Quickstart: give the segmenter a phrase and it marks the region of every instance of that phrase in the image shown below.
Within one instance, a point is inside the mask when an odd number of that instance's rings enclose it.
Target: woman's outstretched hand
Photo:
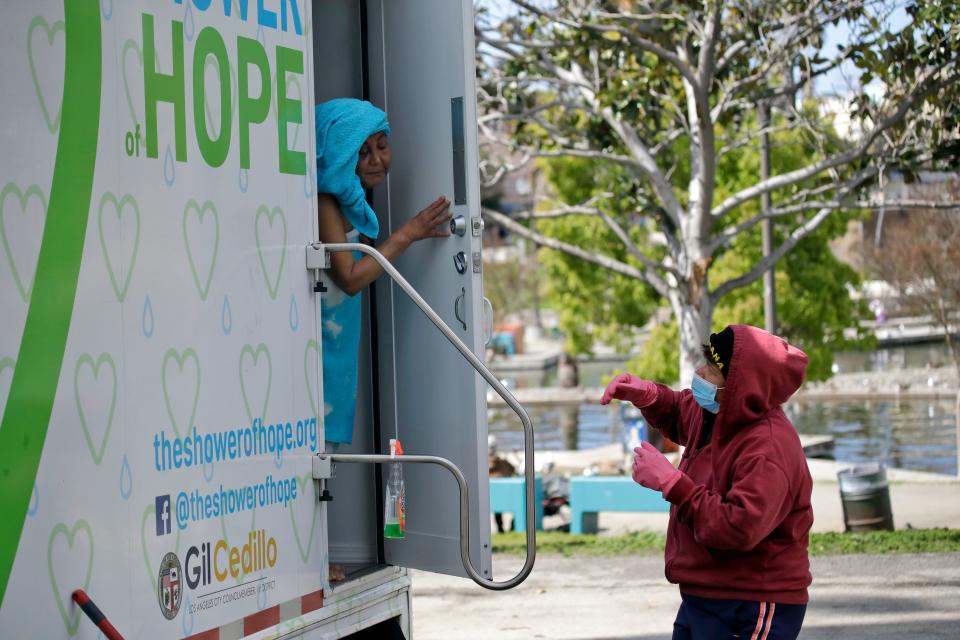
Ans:
[[[655,383],[639,378],[628,373],[622,373],[613,378],[606,388],[600,401],[601,405],[606,405],[613,399],[630,401],[638,408],[642,409],[654,403],[658,396],[658,389]]]
[[[445,196],[441,196],[421,211],[403,226],[403,231],[411,243],[422,239],[436,237],[446,237],[450,235],[448,223],[452,217],[449,208],[451,203]]]

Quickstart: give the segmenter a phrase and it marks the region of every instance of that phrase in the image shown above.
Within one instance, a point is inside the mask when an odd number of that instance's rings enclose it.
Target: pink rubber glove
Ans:
[[[630,401],[638,408],[642,409],[654,403],[658,396],[657,386],[653,382],[639,378],[628,373],[624,373],[616,375],[605,389],[600,401],[601,405],[607,405],[613,398]]]
[[[634,448],[635,456],[632,477],[639,484],[647,488],[667,494],[683,474],[671,464],[664,455],[648,442],[644,441],[641,447]]]

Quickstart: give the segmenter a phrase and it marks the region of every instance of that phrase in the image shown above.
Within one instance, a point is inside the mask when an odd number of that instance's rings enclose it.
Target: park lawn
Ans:
[[[937,553],[960,552],[960,529],[914,529],[860,533],[812,533],[810,537],[810,555],[887,554],[912,553]],[[537,534],[537,553],[555,553],[567,556],[607,556],[663,553],[665,541],[665,534],[646,531],[614,536],[600,536],[591,534],[573,535],[564,532],[542,531]],[[514,533],[494,534],[492,544],[494,553],[522,555],[525,551],[526,534]]]

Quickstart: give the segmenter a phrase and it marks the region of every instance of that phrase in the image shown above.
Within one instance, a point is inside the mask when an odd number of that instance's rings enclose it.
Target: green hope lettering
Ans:
[[[233,121],[228,53],[222,36],[213,27],[205,27],[198,35],[194,46],[192,72],[194,129],[201,154],[209,167],[223,166],[230,149]],[[180,162],[187,162],[186,137],[186,113],[183,22],[171,22],[172,68],[170,75],[157,72],[153,15],[142,14],[146,151],[147,157],[158,159],[157,120],[158,103],[165,102],[173,106],[175,158]],[[266,50],[256,39],[237,36],[237,101],[240,161],[241,168],[250,169],[250,126],[264,123],[268,115],[271,97],[271,72]],[[287,74],[304,74],[303,52],[278,45],[275,49],[277,112],[278,164],[280,173],[299,175],[306,174],[306,154],[288,148],[288,124],[302,124],[302,101],[288,97],[286,90]],[[217,139],[210,136],[203,113],[205,102],[204,66],[208,57],[212,57],[218,66],[220,81],[220,129]],[[255,68],[260,80],[259,96],[250,96],[250,69]]]

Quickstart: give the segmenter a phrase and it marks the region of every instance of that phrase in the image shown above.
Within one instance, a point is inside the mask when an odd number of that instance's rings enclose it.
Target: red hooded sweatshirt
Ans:
[[[660,384],[657,402],[641,411],[649,423],[685,447],[679,467],[683,474],[665,497],[672,503],[665,554],[667,580],[679,584],[681,592],[707,598],[752,600],[792,604],[807,604],[810,575],[807,543],[813,519],[811,503],[812,481],[797,432],[780,407],[803,383],[808,356],[780,338],[754,327],[734,324],[734,344],[722,402],[707,443],[702,442],[705,411],[695,402],[689,389],[678,392]]]

